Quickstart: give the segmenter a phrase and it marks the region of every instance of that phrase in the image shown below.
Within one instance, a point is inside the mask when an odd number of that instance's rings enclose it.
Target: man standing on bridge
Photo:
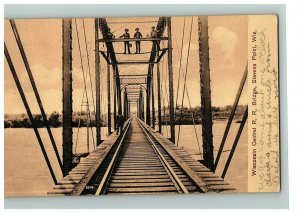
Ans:
[[[123,115],[122,114],[118,114],[117,117],[117,135],[120,135],[122,131],[124,122],[123,117]]]
[[[141,49],[140,48],[140,43],[142,42],[139,41],[134,42],[136,43],[136,50],[135,54],[140,54]],[[136,31],[134,35],[134,38],[139,38],[137,39],[142,38],[142,34],[139,32],[139,28],[136,28],[135,31]]]
[[[131,54],[130,49],[130,45],[129,41],[124,41],[124,54],[126,54],[126,50],[128,49],[128,54]],[[120,38],[129,39],[130,38],[130,34],[128,32],[130,31],[127,29],[125,29],[125,33],[124,34],[120,36]]]
[[[150,37],[153,38],[158,38],[158,31],[154,29],[156,28],[153,26],[152,25],[152,29],[150,33]],[[158,40],[154,40],[153,42],[155,49],[154,51],[160,51],[160,45]]]

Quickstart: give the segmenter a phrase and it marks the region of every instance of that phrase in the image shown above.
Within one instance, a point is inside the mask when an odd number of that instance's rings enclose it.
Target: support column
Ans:
[[[126,109],[127,105],[127,101],[126,88],[125,89],[124,94],[123,98],[124,96],[123,101],[123,106],[124,120],[127,120],[127,107]]]
[[[161,90],[160,85],[161,85],[160,80],[160,70],[159,63],[157,63],[157,91],[158,97],[157,95],[158,102],[157,100],[158,104],[158,121],[159,133],[162,133],[162,126],[161,111],[161,92],[160,88]]]
[[[203,151],[203,155],[204,163],[208,168],[213,169],[214,165],[213,141],[212,126],[211,98],[210,79],[209,55],[208,27],[208,16],[199,16],[198,19],[198,25],[199,47],[200,73],[201,100],[202,129]]]
[[[114,99],[114,132],[116,129],[117,124],[116,117],[116,112],[117,114],[116,105],[116,80],[115,75],[115,71],[114,69],[114,73],[113,77],[114,81],[113,87],[114,85],[113,89]]]
[[[95,18],[95,60],[95,72],[96,90],[96,136],[97,146],[101,144],[101,121],[100,116],[101,112],[100,105],[100,66],[99,47],[99,41],[98,43],[99,37],[99,31],[98,20],[99,19]]]
[[[130,102],[128,101],[128,97],[127,99],[127,120],[129,118],[131,113],[130,110]]]
[[[142,120],[145,121],[145,110],[144,97],[144,92],[142,92],[142,109],[141,107],[142,113]]]
[[[146,99],[146,124],[150,126],[151,121],[150,120],[150,82],[151,84],[150,80],[150,76],[148,76],[147,79],[147,84]]]
[[[170,113],[169,111],[170,117],[170,130],[171,140],[174,144],[175,142],[175,126],[174,107],[174,103],[173,84],[173,75],[172,56],[172,40],[171,21],[171,17],[168,17],[167,19],[168,37],[168,65],[169,83],[169,89]]]
[[[110,81],[111,78],[110,73],[110,66],[111,65],[107,64],[107,99],[108,115],[108,133],[110,136],[111,132],[111,96]]]
[[[151,65],[151,88],[152,104],[152,128],[155,129],[155,108],[154,93],[154,74],[153,76],[154,72],[154,65]]]
[[[142,106],[143,108],[142,99],[142,91],[140,91],[139,98],[139,106],[138,110],[139,108],[138,112],[139,114],[138,115],[141,120],[142,118]]]
[[[63,19],[62,22],[62,53],[63,59],[62,57],[63,83],[62,87],[63,89],[63,110],[62,112],[63,120],[63,175],[66,176],[72,168],[72,147],[73,143],[72,136],[73,135],[72,128],[72,70],[72,19]]]

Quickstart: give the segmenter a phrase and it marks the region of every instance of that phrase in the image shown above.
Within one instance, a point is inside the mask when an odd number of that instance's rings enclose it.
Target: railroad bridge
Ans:
[[[109,24],[105,18],[94,18],[95,72],[95,99],[96,141],[95,149],[82,156],[74,156],[73,129],[72,122],[73,110],[72,83],[73,37],[74,19],[62,19],[62,46],[63,116],[63,151],[61,160],[47,118],[16,24],[14,20],[9,20],[24,63],[48,133],[63,176],[59,181],[56,177],[34,120],[8,49],[5,44],[5,55],[40,146],[54,183],[53,190],[47,193],[51,195],[95,195],[120,193],[125,194],[184,193],[229,192],[236,189],[224,180],[225,176],[246,121],[248,113],[246,109],[223,172],[219,178],[215,173],[247,76],[247,65],[240,84],[216,159],[213,150],[212,119],[209,58],[208,20],[206,16],[197,17],[198,29],[201,99],[202,144],[203,160],[197,161],[181,147],[175,143],[175,122],[173,80],[172,33],[171,17],[160,17],[155,21],[157,37],[129,38],[115,38],[111,36]],[[123,59],[119,58],[125,53],[115,52],[115,45],[125,42],[134,42],[138,41],[150,44],[150,50],[141,52],[136,60]],[[101,77],[101,69],[105,65],[107,70],[107,126],[109,135],[106,140],[102,140],[101,133],[101,97]],[[170,138],[166,138],[162,133],[162,94],[161,71],[166,72],[168,77],[168,103],[170,134]],[[82,51],[88,47],[80,46],[77,21],[75,18],[75,24],[85,87],[85,94],[88,77],[88,72],[84,73],[82,62]],[[126,120],[122,132],[117,136],[116,129],[116,118],[118,114],[122,114]],[[167,70],[160,70],[160,64],[164,58],[167,62]],[[135,68],[136,72],[125,72],[128,65]],[[186,92],[186,73],[181,76],[184,81],[184,95]],[[140,69],[142,65],[147,67],[146,73]],[[89,100],[85,104],[89,114]],[[105,45],[104,49],[100,49],[100,44]],[[85,36],[84,20],[82,18],[84,32]],[[189,38],[191,40],[192,23]],[[87,119],[91,122],[90,113]],[[156,48],[158,43],[161,49]],[[155,92],[154,81],[157,87]],[[111,85],[114,89],[111,94]],[[134,105],[136,112],[132,111]],[[90,123],[86,122],[89,129]],[[113,82],[110,81],[112,74]],[[87,52],[87,61],[89,57]]]

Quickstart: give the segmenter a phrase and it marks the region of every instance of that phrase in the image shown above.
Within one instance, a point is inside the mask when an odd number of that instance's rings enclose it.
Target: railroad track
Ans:
[[[128,135],[125,139],[123,146],[116,161],[114,166],[110,171],[106,171],[111,173],[106,181],[106,184],[99,186],[96,194],[104,194],[123,193],[127,194],[138,193],[146,194],[153,193],[184,193],[195,192],[198,190],[184,173],[181,168],[177,166],[175,162],[171,158],[147,132],[145,128],[138,120],[134,119],[129,130]]]
[[[168,140],[164,143],[160,138],[155,135],[147,125],[137,118],[133,118],[125,128],[122,136],[116,141],[108,146],[101,155],[103,160],[98,160],[96,154],[93,158],[93,153],[75,169],[66,177],[69,181],[60,183],[51,194],[80,195],[126,194],[161,194],[196,193],[216,191],[217,192],[235,190],[231,186],[222,179],[216,176],[200,163],[192,159],[190,155],[173,145],[168,144]]]

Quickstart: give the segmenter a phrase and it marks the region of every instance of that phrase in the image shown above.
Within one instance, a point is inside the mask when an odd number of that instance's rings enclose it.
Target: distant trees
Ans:
[[[61,124],[59,117],[60,117],[59,113],[55,111],[51,113],[48,119],[49,125],[53,127],[59,127]]]
[[[8,128],[11,127],[11,122],[10,122],[6,120],[4,120],[4,128]]]
[[[178,124],[193,124],[192,115],[195,123],[197,124],[201,123],[201,107],[199,106],[190,108],[177,106],[175,110],[175,123]],[[228,118],[231,112],[233,106],[231,105],[227,105],[223,107],[220,107],[212,106],[212,115],[214,120],[224,120]],[[162,109],[162,123],[164,124],[171,121],[170,120],[169,111],[168,107],[166,107]],[[246,108],[246,105],[238,105],[235,114],[235,119],[240,119],[244,112]]]

